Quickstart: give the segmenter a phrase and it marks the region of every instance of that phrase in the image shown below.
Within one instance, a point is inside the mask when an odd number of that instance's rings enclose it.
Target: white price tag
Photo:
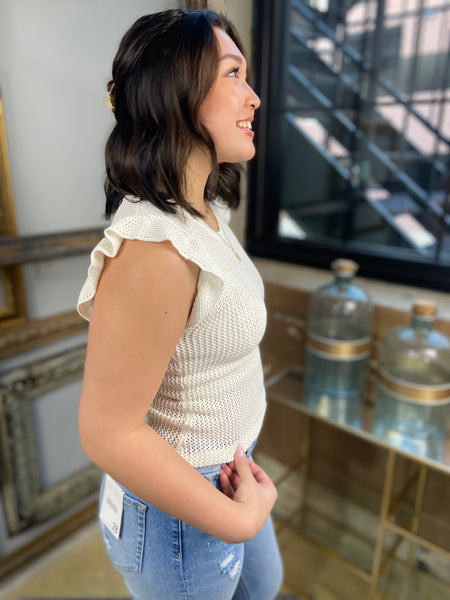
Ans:
[[[120,486],[108,475],[106,475],[103,495],[99,517],[101,521],[118,540],[120,534],[123,510],[123,500],[124,492]]]

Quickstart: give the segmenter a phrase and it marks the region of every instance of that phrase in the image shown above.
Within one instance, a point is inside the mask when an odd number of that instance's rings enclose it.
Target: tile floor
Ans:
[[[116,597],[125,597],[129,595],[120,575],[110,566],[108,558],[104,549],[97,523],[93,522],[81,528],[78,532],[62,542],[56,547],[20,571],[5,579],[3,585],[0,584],[0,600],[16,600],[26,597],[53,597],[57,596],[68,597],[103,597],[107,596]]]

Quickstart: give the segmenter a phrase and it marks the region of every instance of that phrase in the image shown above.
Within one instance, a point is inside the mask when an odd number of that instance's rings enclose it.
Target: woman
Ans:
[[[124,35],[113,64],[113,78],[108,87],[116,124],[106,145],[106,213],[115,217],[92,254],[88,277],[80,295],[78,310],[90,322],[88,348],[80,411],[80,435],[85,452],[108,474],[103,481],[100,503],[100,520],[107,549],[136,600],[273,600],[281,583],[282,567],[269,514],[276,499],[276,488],[265,473],[248,456],[261,428],[265,407],[263,380],[258,346],[266,326],[261,279],[226,223],[228,208],[238,205],[239,175],[236,164],[255,155],[251,123],[260,100],[246,82],[246,62],[238,39],[229,21],[210,11],[171,10],[142,17]]]

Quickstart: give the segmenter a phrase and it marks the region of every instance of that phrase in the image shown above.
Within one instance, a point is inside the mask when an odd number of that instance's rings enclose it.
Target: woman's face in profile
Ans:
[[[219,48],[219,64],[218,73],[215,83],[200,107],[199,116],[202,123],[208,130],[214,142],[217,155],[217,161],[235,163],[246,161],[252,158],[255,153],[253,138],[252,123],[255,111],[260,105],[260,99],[246,82],[247,70],[246,60],[231,38],[221,28],[214,28]]]

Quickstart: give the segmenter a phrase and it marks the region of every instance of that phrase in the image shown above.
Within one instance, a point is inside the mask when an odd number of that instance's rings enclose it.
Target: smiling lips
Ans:
[[[252,126],[251,121],[247,120],[242,120],[244,121],[238,121],[237,123],[237,127],[243,131],[245,133],[251,137],[255,136],[254,135],[254,133],[252,130]]]

